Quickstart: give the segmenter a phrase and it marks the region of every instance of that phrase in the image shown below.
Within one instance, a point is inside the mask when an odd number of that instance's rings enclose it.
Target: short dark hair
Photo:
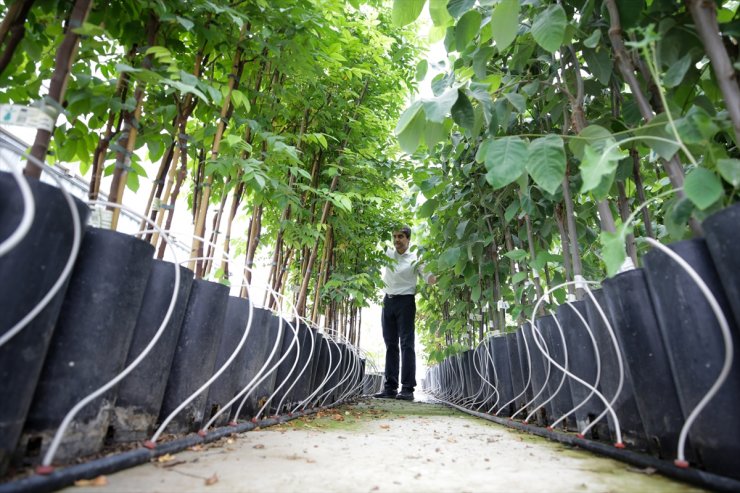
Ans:
[[[400,232],[404,234],[409,240],[411,236],[411,229],[409,226],[403,225],[399,227],[398,227],[393,230],[395,232]]]

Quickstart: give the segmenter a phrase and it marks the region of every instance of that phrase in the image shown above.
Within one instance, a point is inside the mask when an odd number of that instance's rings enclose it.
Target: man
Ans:
[[[384,391],[373,395],[377,398],[393,398],[410,401],[414,398],[413,394],[416,384],[415,377],[414,322],[416,310],[415,299],[417,276],[424,277],[429,284],[436,283],[436,276],[424,274],[423,269],[418,263],[416,253],[409,251],[411,231],[407,225],[393,232],[394,249],[388,249],[386,254],[391,260],[391,265],[383,269],[383,280],[385,284],[381,324],[386,347]],[[400,341],[401,379],[401,391],[398,393],[399,359],[399,343]]]

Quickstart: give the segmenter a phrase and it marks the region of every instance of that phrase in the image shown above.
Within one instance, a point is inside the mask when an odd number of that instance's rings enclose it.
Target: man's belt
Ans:
[[[416,295],[414,294],[385,294],[385,297],[389,299],[391,299],[403,297],[413,297]]]

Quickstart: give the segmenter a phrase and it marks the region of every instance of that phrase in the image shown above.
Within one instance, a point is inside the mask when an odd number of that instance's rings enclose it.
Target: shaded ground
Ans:
[[[620,491],[685,492],[701,490],[613,461],[475,418],[440,405],[383,400],[370,400],[324,412],[318,416],[298,419],[282,425],[250,432],[170,456],[97,480],[98,485],[63,490],[107,493],[120,492],[268,492],[315,491],[356,492],[481,491],[616,492]]]

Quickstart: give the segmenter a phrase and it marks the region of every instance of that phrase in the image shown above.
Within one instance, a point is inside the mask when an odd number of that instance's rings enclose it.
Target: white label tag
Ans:
[[[51,132],[54,128],[55,120],[42,110],[37,108],[18,105],[2,104],[0,107],[0,124],[13,125],[36,128]]]

